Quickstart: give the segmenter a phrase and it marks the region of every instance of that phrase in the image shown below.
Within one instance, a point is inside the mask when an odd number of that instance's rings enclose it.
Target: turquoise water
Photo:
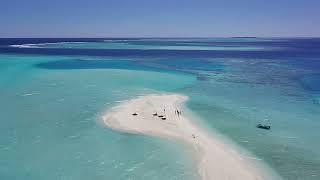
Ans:
[[[320,143],[318,143],[320,123],[319,118],[320,111],[319,64],[318,41],[284,39],[265,39],[237,38],[233,39],[154,39],[122,41],[114,41],[82,43],[68,43],[46,44],[41,48],[11,48],[16,54],[0,53],[0,91],[1,95],[0,108],[1,121],[0,132],[0,175],[1,179],[117,179],[198,179],[197,173],[187,148],[180,144],[166,140],[117,132],[104,127],[101,122],[101,115],[110,108],[125,100],[150,93],[180,93],[190,96],[187,106],[195,116],[199,117],[198,121],[209,130],[220,134],[247,151],[241,151],[241,155],[259,163],[263,163],[270,167],[284,179],[293,180],[303,179],[318,180],[320,172]],[[259,122],[271,123],[271,130],[267,131],[255,128]],[[140,51],[134,52],[130,47],[146,49],[151,47],[157,49],[157,53],[150,51]],[[46,42],[35,41],[12,44],[37,44]],[[117,46],[119,50],[115,51],[106,50]],[[86,49],[101,50],[91,51],[86,56]],[[248,49],[248,47],[258,47],[258,49]],[[83,54],[77,54],[79,49]],[[199,49],[200,46],[208,50]]]
[[[109,69],[105,70],[92,70],[64,71],[44,70],[33,67],[34,63],[54,60],[58,58],[68,60],[68,57],[22,56],[1,56],[1,93],[0,112],[1,116],[0,157],[0,171],[1,179],[146,179],[192,179],[196,176],[191,160],[187,158],[189,153],[179,145],[159,139],[136,135],[115,132],[102,126],[99,120],[101,114],[111,107],[123,100],[146,94],[177,89],[191,83],[195,79],[185,75],[175,75],[153,72]]]

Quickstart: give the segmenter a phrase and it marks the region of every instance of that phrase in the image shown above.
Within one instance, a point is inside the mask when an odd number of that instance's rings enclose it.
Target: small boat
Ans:
[[[159,114],[155,113],[154,112],[153,116],[157,116]]]
[[[164,117],[160,118],[163,120],[166,120],[166,118]]]
[[[272,128],[268,125],[259,124],[255,127],[262,129],[270,130],[268,129]]]
[[[136,113],[131,114],[134,116],[139,115]]]
[[[165,116],[162,115],[157,116],[161,118]]]

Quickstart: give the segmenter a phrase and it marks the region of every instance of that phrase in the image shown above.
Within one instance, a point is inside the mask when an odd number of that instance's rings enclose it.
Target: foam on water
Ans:
[[[10,47],[25,48],[45,48],[47,44],[48,45],[52,45],[67,44],[79,44],[88,43],[86,42],[58,42],[56,43],[46,43],[30,44],[25,44],[9,45]]]
[[[162,46],[156,45],[147,45],[135,44],[136,40],[103,40],[103,42],[67,42],[61,41],[63,42],[49,43],[28,44],[14,45],[10,45],[10,47],[23,48],[73,48],[78,49],[76,48],[85,49],[130,49],[153,50],[161,49],[168,50],[217,50],[221,51],[230,50],[242,51],[253,50],[272,50],[269,48],[253,46],[233,46],[213,45],[207,44],[203,42],[199,43],[189,43],[181,40],[177,42],[186,42],[179,45]]]

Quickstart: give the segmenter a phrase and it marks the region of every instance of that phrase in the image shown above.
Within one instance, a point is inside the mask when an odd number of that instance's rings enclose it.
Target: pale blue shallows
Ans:
[[[1,56],[1,81],[1,95],[0,110],[1,114],[0,139],[0,173],[1,179],[50,179],[54,180],[59,179],[145,179],[193,179],[196,175],[192,164],[184,147],[174,143],[154,138],[115,132],[102,126],[99,118],[106,110],[124,100],[145,94],[168,90],[169,91],[182,87],[194,81],[194,77],[182,75],[174,75],[152,72],[121,70],[79,70],[75,71],[63,70],[56,71],[33,68],[33,63],[57,59],[41,56],[31,56],[27,57],[17,56]]]

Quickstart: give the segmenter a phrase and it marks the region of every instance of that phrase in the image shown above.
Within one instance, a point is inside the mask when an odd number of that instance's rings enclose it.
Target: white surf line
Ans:
[[[24,97],[28,96],[37,95],[41,93],[27,93],[25,94],[20,95]]]

